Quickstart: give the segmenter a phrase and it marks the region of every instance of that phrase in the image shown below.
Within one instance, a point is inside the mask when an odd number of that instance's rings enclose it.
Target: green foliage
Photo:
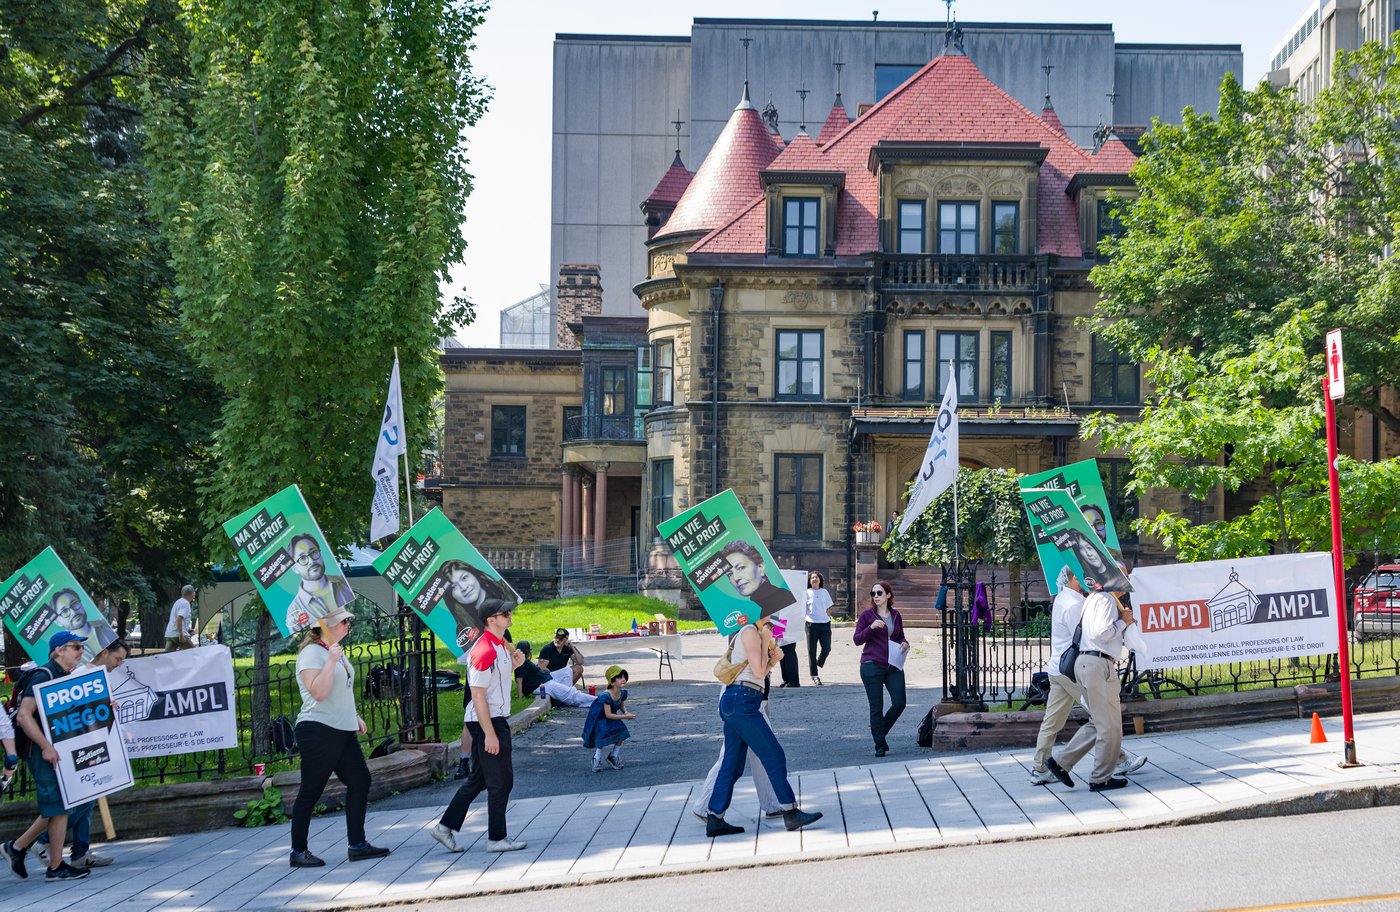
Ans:
[[[1133,172],[1140,196],[1120,209],[1124,234],[1102,245],[1112,257],[1090,275],[1103,294],[1090,325],[1121,351],[1145,363],[1152,394],[1138,422],[1097,414],[1082,429],[1105,449],[1123,449],[1133,463],[1135,493],[1174,487],[1187,495],[1180,508],[1137,520],[1133,528],[1156,536],[1183,559],[1194,560],[1330,547],[1322,393],[1323,336],[1332,327],[1344,330],[1348,396],[1338,407],[1342,434],[1370,420],[1400,432],[1400,417],[1381,393],[1400,381],[1400,363],[1394,356],[1400,310],[1393,214],[1400,210],[1400,68],[1392,53],[1370,44],[1354,55],[1340,54],[1333,86],[1310,105],[1265,83],[1248,92],[1227,77],[1216,117],[1187,110],[1180,125],[1157,124],[1144,139],[1145,153]],[[1400,491],[1400,467],[1392,461],[1369,463],[1340,458],[1346,547],[1400,544],[1400,528],[1390,515]],[[1212,503],[1223,488],[1226,514],[1200,523],[1190,500]]]
[[[471,315],[465,300],[439,307],[438,284],[463,256],[462,213],[470,185],[462,133],[484,110],[487,90],[471,71],[472,37],[482,21],[483,4],[422,0],[387,5],[371,0],[185,0],[191,76],[150,83],[156,206],[169,238],[184,318],[200,366],[226,395],[215,440],[213,469],[201,480],[201,500],[210,516],[226,518],[290,483],[299,483],[329,541],[341,547],[363,540],[372,488],[367,470],[395,345],[399,353],[409,436],[426,434],[441,378],[436,365],[436,344],[452,325]],[[214,525],[206,541],[211,554],[224,559],[229,547]]]
[[[958,471],[958,520],[963,557],[1001,565],[1018,565],[1034,560],[1035,551],[1019,491],[1017,472],[1005,469],[972,470],[960,467]],[[916,564],[948,564],[954,559],[953,491],[951,487],[933,501],[901,537],[894,523],[882,547],[891,559]]]
[[[0,421],[8,431],[0,440],[0,575],[6,574],[47,545],[54,545],[96,596],[128,597],[147,607],[165,599],[161,588],[191,578],[205,525],[198,511],[194,482],[208,443],[219,398],[190,363],[172,297],[168,254],[148,208],[142,109],[134,83],[148,75],[178,73],[182,58],[175,0],[112,0],[84,3],[37,0],[0,5],[0,362]]]
[[[269,785],[264,790],[261,797],[249,800],[244,808],[234,812],[234,818],[242,822],[245,827],[257,827],[285,823],[290,819],[284,812],[280,790]]]

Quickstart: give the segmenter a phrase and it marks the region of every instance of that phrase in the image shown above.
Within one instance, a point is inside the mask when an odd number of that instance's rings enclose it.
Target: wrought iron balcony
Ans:
[[[1034,293],[1042,290],[1047,278],[1047,262],[1044,256],[974,256],[927,254],[876,254],[873,263],[875,273],[882,291],[932,291],[978,293]]]
[[[610,441],[643,441],[645,437],[642,417],[633,415],[609,416],[594,414],[571,415],[564,420],[563,436],[564,442],[597,440]]]

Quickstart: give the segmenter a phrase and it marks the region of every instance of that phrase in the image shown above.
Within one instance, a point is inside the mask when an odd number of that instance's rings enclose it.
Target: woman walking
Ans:
[[[333,611],[304,634],[296,662],[296,674],[302,700],[295,731],[301,755],[301,783],[292,813],[290,866],[295,868],[322,867],[326,862],[308,851],[309,822],[332,771],[346,787],[345,808],[349,861],[386,857],[391,850],[371,845],[365,837],[366,808],[371,776],[357,736],[366,732],[366,725],[355,709],[354,697],[354,669],[339,643],[348,634],[353,616],[342,608]]]
[[[831,622],[829,611],[833,604],[831,596],[824,587],[824,578],[820,572],[814,570],[809,573],[806,594],[805,616],[810,673],[813,683],[819,686],[823,684],[819,676],[819,672],[829,655],[831,647]]]
[[[761,711],[766,679],[771,666],[781,659],[781,650],[774,644],[766,617],[756,624],[747,624],[730,638],[730,663],[745,665],[734,682],[722,690],[719,707],[724,733],[724,753],[707,809],[706,834],[710,837],[743,833],[745,828],[726,823],[724,814],[730,804],[735,784],[742,775],[748,751],[752,751],[764,768],[776,794],[786,829],[793,832],[822,818],[821,812],[806,812],[798,809],[794,792],[788,780],[785,753]]]
[[[860,675],[865,688],[869,707],[871,732],[877,757],[883,757],[889,750],[887,734],[904,710],[906,703],[905,677],[903,669],[890,663],[892,645],[907,654],[909,646],[904,634],[900,613],[894,607],[894,594],[888,582],[877,581],[871,589],[871,604],[858,618],[853,636],[854,643],[863,647],[860,662]],[[883,691],[889,691],[891,707],[886,711],[883,706]]]

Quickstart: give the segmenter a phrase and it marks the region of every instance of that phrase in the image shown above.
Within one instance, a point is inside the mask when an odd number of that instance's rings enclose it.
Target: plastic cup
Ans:
[[[265,764],[261,763],[256,763],[253,767],[255,775],[259,776],[263,776],[265,773]]]
[[[588,692],[590,696],[596,696],[596,685],[588,685]]]

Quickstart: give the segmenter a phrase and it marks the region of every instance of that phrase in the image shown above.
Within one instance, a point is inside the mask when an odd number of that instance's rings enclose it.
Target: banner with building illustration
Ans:
[[[1339,647],[1331,553],[1319,552],[1268,556],[1137,568],[1132,574],[1134,610],[1145,655],[1138,655],[1138,667],[1165,668],[1335,653]]]
[[[0,617],[31,659],[39,663],[49,661],[48,641],[53,634],[66,630],[84,638],[84,661],[91,661],[94,655],[115,639],[115,633],[92,599],[76,579],[53,548],[49,547],[23,566],[0,585]]]
[[[1115,558],[1121,558],[1121,547],[1097,461],[1091,458],[1055,469],[1020,478],[1018,482],[1022,491],[1039,488],[1060,489],[1068,492],[1089,525]],[[1052,596],[1059,590],[1054,579],[1048,579]]]
[[[354,600],[355,595],[297,486],[293,484],[223,524],[226,535],[232,540],[242,564],[283,636],[307,628],[339,607],[346,607]]]
[[[431,631],[460,659],[483,625],[482,609],[504,603],[510,607],[520,603],[521,598],[440,509],[435,508],[411,527],[373,562],[374,568],[391,583],[399,596],[416,611]]]
[[[1076,577],[1090,589],[1096,584],[1107,590],[1122,592],[1130,590],[1129,580],[1119,568],[1117,557],[1101,539],[1067,489],[1057,488],[1022,488],[1021,493],[1044,575],[1051,592],[1058,592],[1056,581],[1061,568],[1068,565]]]
[[[711,619],[723,634],[731,634],[744,625],[793,605],[798,600],[784,580],[780,570],[732,490],[726,490],[698,505],[659,524],[658,528]]]
[[[217,749],[236,749],[238,745],[232,653],[226,645],[212,645],[193,649],[129,659],[107,676],[128,757],[165,756]]]
[[[131,786],[134,781],[112,705],[108,679],[105,670],[99,667],[89,671],[81,671],[37,685],[34,690],[41,730],[58,754],[56,772],[64,805],[69,808]]]

